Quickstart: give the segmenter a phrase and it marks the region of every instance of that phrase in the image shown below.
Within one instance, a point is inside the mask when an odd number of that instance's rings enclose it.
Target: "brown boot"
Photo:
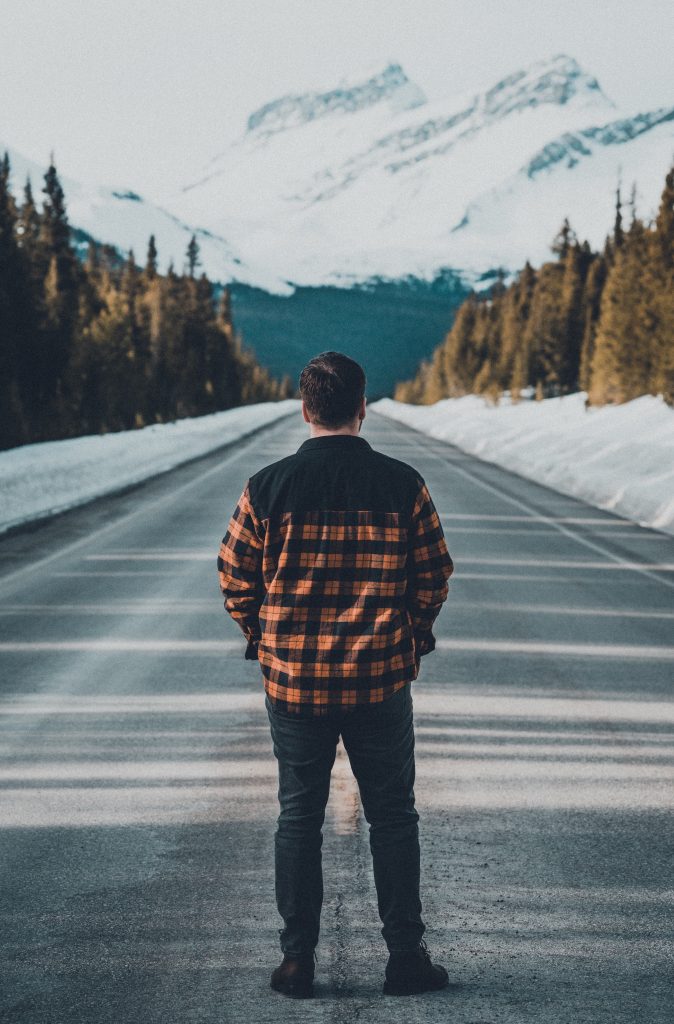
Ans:
[[[309,998],[313,996],[314,966],[315,951],[299,956],[292,956],[286,953],[281,964],[271,973],[271,988],[285,995],[297,998]]]
[[[385,979],[383,989],[384,994],[397,996],[417,994],[447,987],[449,980],[448,974],[444,967],[432,963],[425,941],[421,939],[418,949],[408,952],[391,952],[385,972]]]

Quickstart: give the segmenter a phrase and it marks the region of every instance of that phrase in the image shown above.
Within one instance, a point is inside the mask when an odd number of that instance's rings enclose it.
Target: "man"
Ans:
[[[278,761],[280,810],[275,837],[275,882],[277,905],[285,926],[279,930],[283,962],[272,974],[271,988],[296,997],[311,996],[323,896],[322,829],[337,744],[340,734],[358,785],[369,832],[382,934],[389,950],[383,992],[400,996],[444,987],[449,981],[445,968],[432,963],[425,941],[419,894],[420,852],[414,793],[415,769],[411,682],[418,677],[420,659],[436,647],[432,626],[448,594],[448,581],[453,568],[436,510],[422,476],[410,465],[374,450],[359,434],[365,414],[365,375],[360,364],[340,353],[327,350],[310,361],[300,375],[302,413],[311,433],[295,453],[263,468],[248,479],[221,544],[217,563],[224,604],[249,641],[245,656],[260,661],[274,753]]]

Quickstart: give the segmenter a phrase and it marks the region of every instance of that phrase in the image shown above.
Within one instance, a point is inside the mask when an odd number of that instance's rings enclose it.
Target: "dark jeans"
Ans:
[[[369,839],[383,936],[389,951],[415,949],[425,930],[419,893],[420,875],[419,816],[415,806],[414,790],[415,772],[412,688],[407,685],[379,704],[366,705],[309,718],[277,709],[265,695],[275,757],[278,761],[280,810],[275,837],[275,881],[277,908],[286,925],[279,930],[281,950],[290,954],[312,953],[318,941],[323,894],[322,857],[322,827],[329,794],[331,773],[340,734],[359,788],[364,813],[369,825]]]

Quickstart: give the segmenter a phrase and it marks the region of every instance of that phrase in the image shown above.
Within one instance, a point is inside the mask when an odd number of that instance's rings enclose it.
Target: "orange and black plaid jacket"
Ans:
[[[360,435],[336,434],[308,438],[295,453],[264,468],[248,479],[221,543],[216,565],[225,607],[249,641],[245,657],[259,659],[268,698],[284,710],[313,715],[382,701],[418,676],[420,658],[435,648],[432,626],[448,594],[448,580],[453,570],[439,518],[424,480],[412,466],[376,451]]]

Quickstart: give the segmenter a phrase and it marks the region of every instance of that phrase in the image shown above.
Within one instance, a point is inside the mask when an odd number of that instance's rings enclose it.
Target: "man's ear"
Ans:
[[[302,412],[303,418],[305,422],[310,423],[310,418],[308,414],[305,402],[302,399]]]

